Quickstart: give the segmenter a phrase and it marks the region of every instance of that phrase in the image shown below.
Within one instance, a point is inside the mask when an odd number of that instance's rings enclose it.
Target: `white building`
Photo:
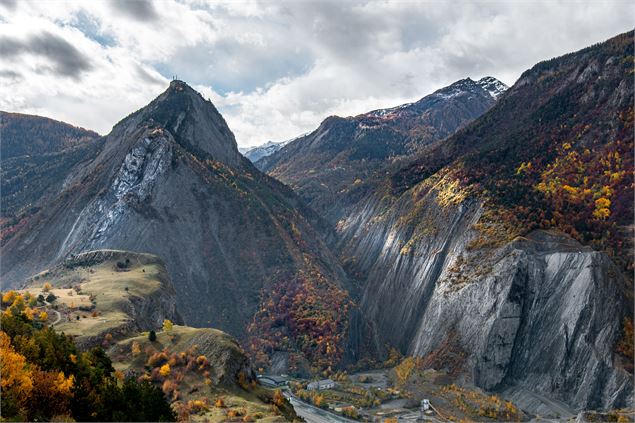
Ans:
[[[309,391],[316,390],[318,391],[332,389],[335,387],[335,382],[330,379],[326,379],[324,380],[316,381],[312,382],[307,385],[307,390],[311,390]]]

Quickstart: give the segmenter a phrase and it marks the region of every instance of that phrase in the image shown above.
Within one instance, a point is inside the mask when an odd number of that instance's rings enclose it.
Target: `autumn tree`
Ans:
[[[0,402],[3,416],[24,416],[26,412],[25,406],[33,388],[32,374],[28,367],[25,357],[14,350],[9,337],[4,331],[0,331],[0,375],[1,373],[0,383],[2,394],[0,397]]]
[[[415,367],[415,360],[411,357],[406,357],[399,365],[395,367],[395,373],[397,377],[397,384],[401,386],[405,385],[410,377]]]

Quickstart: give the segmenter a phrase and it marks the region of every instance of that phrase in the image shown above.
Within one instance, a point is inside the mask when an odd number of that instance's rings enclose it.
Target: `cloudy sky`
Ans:
[[[284,140],[314,129],[325,117],[335,114],[345,116],[412,101],[460,78],[491,75],[511,86],[524,70],[537,62],[591,45],[634,27],[635,8],[627,1],[545,2],[418,2],[288,1],[210,3],[196,0],[161,0],[153,2],[128,0],[76,1],[0,1],[0,110],[44,115],[105,133],[118,121],[162,92],[175,74],[212,100],[224,115],[241,146],[257,145],[269,140]]]

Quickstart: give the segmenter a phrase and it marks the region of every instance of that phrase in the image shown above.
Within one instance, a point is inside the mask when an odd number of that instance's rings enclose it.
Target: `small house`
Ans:
[[[318,391],[332,389],[335,387],[335,382],[330,379],[323,379],[325,380],[316,381],[312,382],[307,385],[307,390],[312,391]]]

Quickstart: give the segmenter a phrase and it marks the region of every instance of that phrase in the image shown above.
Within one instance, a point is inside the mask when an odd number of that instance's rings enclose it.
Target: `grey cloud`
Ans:
[[[164,84],[164,81],[163,81],[158,78],[157,78],[144,69],[142,66],[138,65],[136,67],[137,73],[142,80],[151,84]]]
[[[124,15],[139,21],[152,21],[157,20],[159,16],[152,2],[148,0],[111,0],[110,3],[114,9]]]
[[[21,74],[17,72],[10,70],[0,70],[0,79],[18,80],[22,80],[23,78]]]
[[[5,36],[0,38],[0,57],[10,58],[26,54],[32,54],[44,57],[53,63],[53,72],[63,76],[77,78],[84,72],[92,69],[92,65],[89,59],[84,55],[74,46],[64,39],[59,36],[46,32],[37,35],[33,35],[23,41],[15,38]]]
[[[10,10],[15,10],[17,5],[17,1],[15,0],[0,0],[0,5],[1,5]]]

